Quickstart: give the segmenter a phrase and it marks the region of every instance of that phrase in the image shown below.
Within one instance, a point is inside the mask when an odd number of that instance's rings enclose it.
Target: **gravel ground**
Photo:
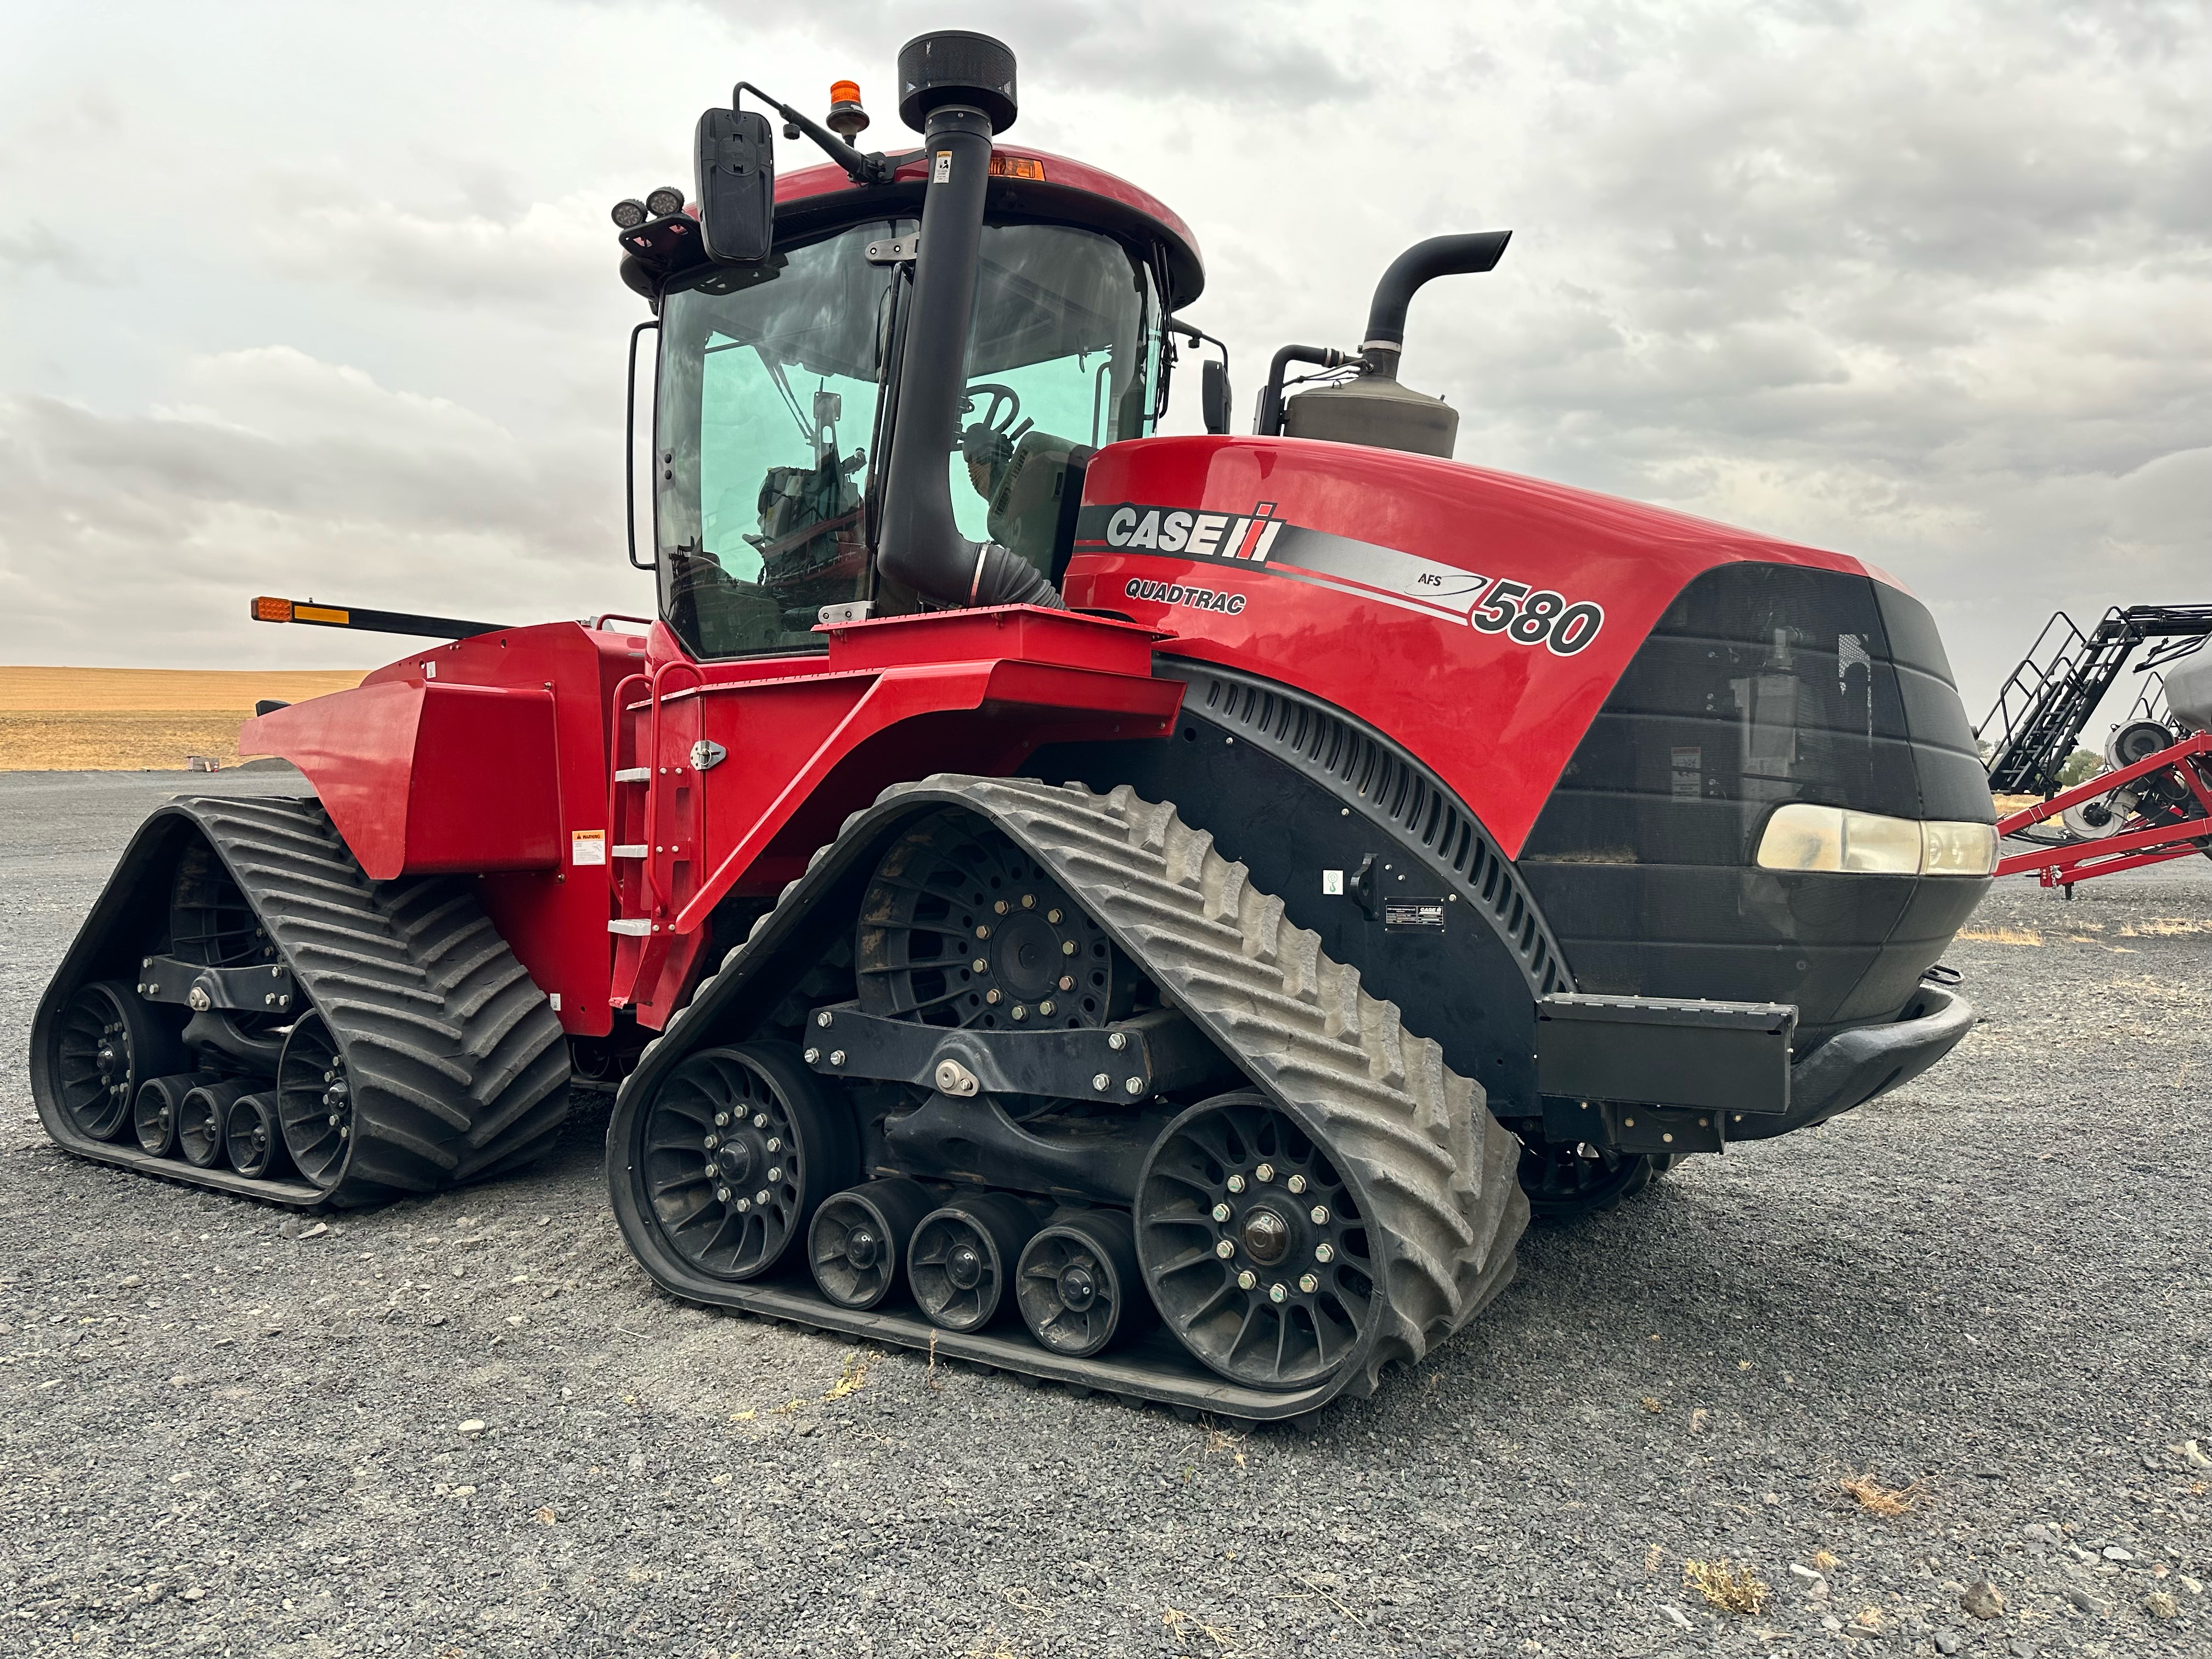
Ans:
[[[0,1652],[486,1655],[507,1653],[1127,1655],[2036,1653],[2212,1652],[2209,1239],[2203,1194],[2212,975],[2212,868],[2191,866],[2089,885],[2070,906],[2022,881],[1997,891],[1954,953],[1986,1023],[1929,1078],[1822,1130],[1691,1163],[1620,1212],[1530,1235],[1517,1281],[1480,1323],[1374,1401],[1334,1407],[1314,1431],[1237,1433],[677,1305],[632,1267],[605,1205],[597,1146],[605,1109],[586,1112],[549,1168],[497,1187],[309,1225],[276,1211],[76,1163],[45,1142],[13,1053],[0,1091]],[[195,786],[283,791],[284,777],[18,774],[0,781],[8,1030],[25,1031],[37,992],[130,830],[162,794]],[[1755,1612],[1717,1609],[1685,1579],[1686,1562],[1728,1563],[1770,1587]]]

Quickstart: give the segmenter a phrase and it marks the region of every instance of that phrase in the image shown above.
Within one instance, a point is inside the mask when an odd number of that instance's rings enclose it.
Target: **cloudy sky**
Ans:
[[[607,204],[687,176],[690,125],[741,76],[814,106],[836,76],[859,79],[887,143],[902,141],[889,95],[896,48],[925,26],[987,28],[1021,55],[1024,140],[1117,170],[1178,206],[1206,254],[1210,289],[1189,314],[1233,346],[1242,406],[1273,348],[1287,338],[1355,344],[1372,280],[1401,246],[1438,230],[1511,228],[1516,240],[1497,272],[1431,288],[1413,307],[1404,378],[1463,410],[1459,457],[1665,504],[1866,556],[1895,573],[1936,608],[1976,714],[2050,610],[2212,599],[2212,12],[2200,3],[1639,3],[1012,4],[719,3],[161,4],[17,0],[0,9],[0,598],[14,629],[7,661],[162,665],[363,665],[388,653],[361,638],[247,624],[245,599],[263,591],[518,620],[650,606],[620,550],[623,334],[642,307],[617,281]],[[1195,429],[1195,376],[1183,383],[1170,428]]]

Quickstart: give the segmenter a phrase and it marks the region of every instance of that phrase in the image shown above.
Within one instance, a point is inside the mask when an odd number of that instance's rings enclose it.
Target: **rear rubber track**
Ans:
[[[73,1152],[164,1176],[294,1206],[361,1206],[496,1176],[544,1154],[568,1112],[570,1066],[559,1018],[483,911],[466,877],[431,876],[371,880],[315,799],[179,799],[163,811],[187,818],[218,854],[315,1010],[329,1024],[344,1060],[354,1094],[352,1150],[327,1190],[296,1175],[271,1181],[154,1158],[127,1144],[91,1141],[76,1133],[39,1088],[41,1114],[55,1139]],[[40,1025],[74,988],[67,962],[40,1011]],[[108,908],[105,897],[86,927],[90,934]],[[34,1073],[43,1070],[44,1045],[34,1038]],[[135,861],[128,854],[115,883],[127,882]]]
[[[1480,1085],[1445,1066],[1440,1044],[1405,1032],[1396,1005],[1366,994],[1357,970],[1322,953],[1317,935],[1288,922],[1281,900],[1252,888],[1245,866],[1218,854],[1211,832],[1184,824],[1171,805],[1143,801],[1126,785],[1101,796],[1079,785],[944,775],[893,788],[851,819],[679,1014],[658,1043],[681,1054],[708,1042],[720,1004],[716,981],[744,979],[757,945],[772,945],[847,864],[882,845],[888,829],[945,805],[963,806],[1005,832],[1084,906],[1170,1001],[1194,1019],[1269,1099],[1316,1133],[1365,1185],[1380,1244],[1376,1334],[1362,1365],[1319,1389],[1276,1396],[1206,1376],[1211,1389],[1135,1375],[1127,1356],[1070,1361],[1023,1340],[987,1339],[988,1364],[1115,1391],[1264,1419],[1303,1414],[1338,1395],[1367,1395],[1391,1363],[1412,1364],[1473,1317],[1508,1285],[1529,1208],[1516,1178],[1522,1143],[1489,1115]],[[945,1352],[969,1346],[911,1314],[850,1315],[790,1290],[671,1275],[652,1249],[640,1253],[662,1284],[681,1295]],[[628,1101],[659,1072],[651,1048],[623,1091]],[[610,1132],[611,1176],[623,1211],[617,1142]]]

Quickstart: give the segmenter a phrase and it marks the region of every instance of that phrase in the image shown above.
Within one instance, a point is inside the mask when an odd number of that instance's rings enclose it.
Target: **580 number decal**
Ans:
[[[1604,622],[1602,608],[1589,600],[1570,604],[1560,593],[1548,590],[1531,590],[1527,583],[1500,579],[1492,583],[1470,613],[1469,620],[1475,629],[1492,634],[1501,633],[1517,644],[1532,647],[1543,643],[1556,656],[1573,656],[1595,639]]]

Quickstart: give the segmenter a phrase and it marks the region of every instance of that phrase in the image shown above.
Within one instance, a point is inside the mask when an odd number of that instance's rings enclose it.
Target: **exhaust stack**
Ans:
[[[951,605],[1063,605],[1056,588],[1032,567],[995,543],[977,544],[960,536],[951,506],[949,460],[958,442],[957,406],[963,385],[993,137],[1011,126],[1017,114],[1015,58],[1010,48],[986,35],[951,30],[918,37],[902,50],[898,61],[900,114],[923,135],[928,172],[880,527],[878,567],[883,574],[931,599]]]

